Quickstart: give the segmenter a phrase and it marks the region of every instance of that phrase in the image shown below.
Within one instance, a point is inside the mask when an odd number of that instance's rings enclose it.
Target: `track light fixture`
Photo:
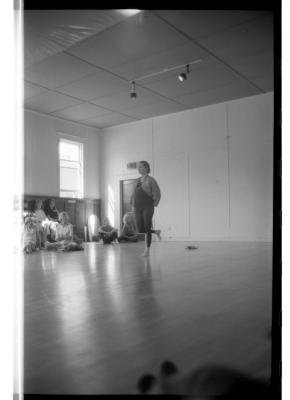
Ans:
[[[192,71],[189,68],[189,64],[187,64],[186,67],[186,72],[181,73],[178,75],[178,79],[182,82],[186,80],[187,79],[187,75]]]
[[[137,94],[135,90],[135,81],[131,81],[131,88],[130,97],[131,99],[135,99],[137,98]]]
[[[130,85],[131,85],[130,90],[130,98],[133,100],[137,98],[137,94],[135,88],[135,82],[138,81],[144,80],[150,78],[175,70],[185,67],[186,71],[181,73],[178,75],[178,79],[182,82],[187,79],[188,74],[193,70],[188,69],[193,65],[202,62],[202,59],[198,59],[193,61],[192,61],[184,66],[184,64],[162,69],[162,70],[138,77],[135,77],[134,80],[129,81]]]

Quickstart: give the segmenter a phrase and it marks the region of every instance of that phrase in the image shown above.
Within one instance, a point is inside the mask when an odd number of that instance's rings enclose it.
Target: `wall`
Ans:
[[[101,179],[101,195],[104,213],[113,213],[115,225],[119,227],[120,215],[120,180],[139,176],[135,171],[126,170],[127,162],[145,159],[151,164],[152,174],[159,182],[163,195],[159,206],[155,212],[155,226],[162,229],[164,238],[175,240],[230,240],[253,241],[272,241],[273,131],[273,92],[261,95],[250,97],[145,120],[105,129],[101,133],[102,162]]]
[[[98,131],[79,124],[70,123],[65,121],[25,110],[24,117],[24,192],[27,194],[55,196],[59,196],[58,146],[58,141],[60,137],[81,142],[84,144],[84,197],[93,198],[100,198],[100,185],[99,172],[100,162],[99,151],[100,153],[99,135]]]

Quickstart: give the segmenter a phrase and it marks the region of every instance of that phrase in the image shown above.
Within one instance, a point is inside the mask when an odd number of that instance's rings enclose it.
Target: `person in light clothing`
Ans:
[[[24,220],[22,236],[23,238],[23,249],[26,254],[32,253],[40,248],[40,244],[38,239],[37,230],[37,222],[35,216],[32,212],[27,212],[24,216]]]
[[[132,213],[127,212],[123,217],[123,225],[122,229],[121,234],[118,238],[119,243],[126,242],[137,242],[139,238],[139,233],[138,235],[135,219],[135,215]]]
[[[69,221],[69,217],[67,212],[64,211],[59,214],[59,222],[56,227],[55,238],[56,241],[63,241],[61,240],[72,241],[73,239],[73,226]]]
[[[59,223],[57,223],[55,231],[55,242],[46,244],[47,249],[55,249],[64,251],[68,251],[83,250],[81,242],[82,242],[77,236],[73,234],[73,225],[69,221],[69,216],[67,212],[64,211],[59,213]]]

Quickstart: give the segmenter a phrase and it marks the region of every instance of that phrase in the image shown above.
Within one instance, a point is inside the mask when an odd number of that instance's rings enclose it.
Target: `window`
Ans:
[[[63,139],[60,139],[59,144],[59,153],[60,181],[60,197],[64,197],[81,198],[83,197],[83,144]]]

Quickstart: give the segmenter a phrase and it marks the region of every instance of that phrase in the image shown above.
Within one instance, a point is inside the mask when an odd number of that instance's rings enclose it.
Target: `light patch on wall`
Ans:
[[[129,17],[137,14],[141,12],[141,10],[137,9],[121,9],[116,11],[120,12],[119,13],[125,16]]]
[[[110,222],[111,225],[114,226],[115,220],[114,216],[115,208],[114,192],[111,186],[109,184],[108,187],[108,199],[107,206],[108,218]]]
[[[97,230],[99,225],[99,221],[97,216],[93,214],[91,214],[88,219],[88,230],[89,240],[92,241],[93,241],[93,237],[97,235]]]

